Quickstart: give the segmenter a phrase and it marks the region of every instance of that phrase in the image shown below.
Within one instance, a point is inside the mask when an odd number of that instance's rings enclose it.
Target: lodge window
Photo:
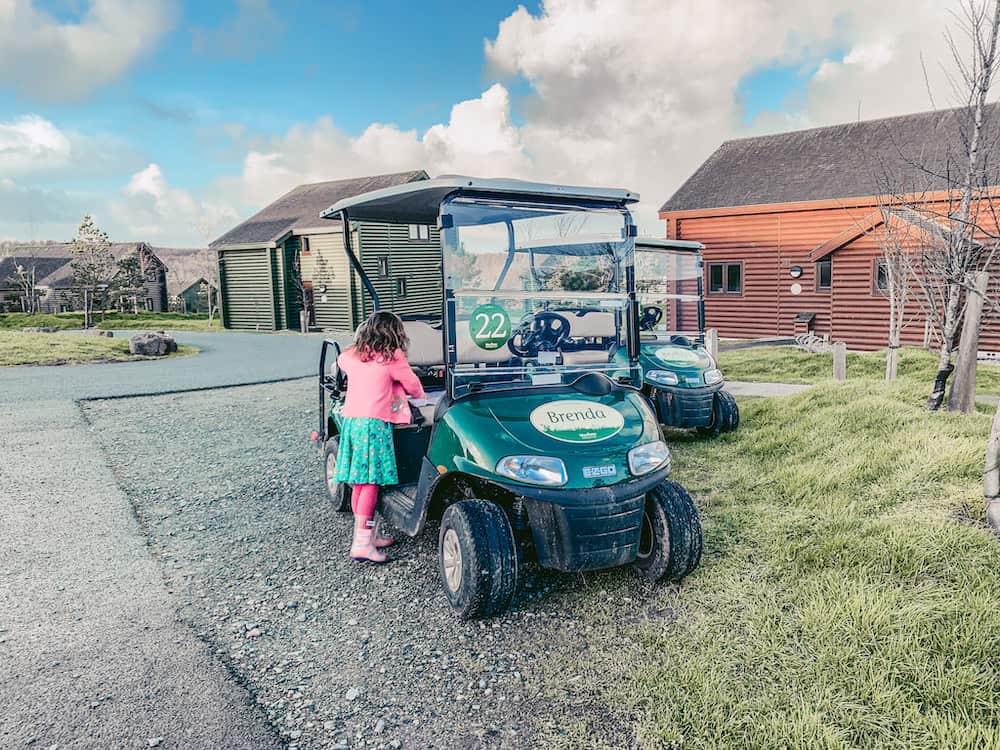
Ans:
[[[742,263],[708,263],[709,293],[742,294],[742,280],[743,270]]]
[[[430,237],[429,230],[429,225],[419,224],[411,224],[409,227],[409,240],[427,241]]]
[[[830,258],[826,258],[816,263],[816,285],[818,290],[830,290],[832,286],[832,262]]]
[[[390,276],[389,263],[389,256],[377,256],[376,261],[377,259],[378,276],[381,278],[386,278]]]
[[[873,290],[875,294],[887,294],[889,290],[888,266],[884,260],[875,260],[874,264],[873,279]]]
[[[301,237],[301,251],[302,255],[311,255],[310,237]]]
[[[396,298],[403,298],[407,297],[407,280],[404,276],[396,279]]]

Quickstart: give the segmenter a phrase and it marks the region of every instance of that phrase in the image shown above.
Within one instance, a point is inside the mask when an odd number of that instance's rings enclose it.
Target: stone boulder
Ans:
[[[40,327],[27,327],[20,329],[24,333],[54,333],[57,329],[50,327],[42,326]]]
[[[132,354],[144,356],[164,356],[177,350],[177,345],[174,338],[161,332],[148,331],[132,336],[129,340],[129,349]]]

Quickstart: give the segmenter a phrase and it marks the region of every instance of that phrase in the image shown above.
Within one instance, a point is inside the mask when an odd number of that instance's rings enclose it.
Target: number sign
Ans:
[[[470,335],[477,346],[482,349],[491,351],[498,349],[506,344],[511,334],[511,326],[509,317],[503,308],[495,304],[483,304],[473,310],[470,320]]]

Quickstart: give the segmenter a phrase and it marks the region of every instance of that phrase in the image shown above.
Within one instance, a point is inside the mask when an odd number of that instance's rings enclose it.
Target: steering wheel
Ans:
[[[521,325],[514,333],[508,341],[508,348],[516,355],[522,358],[534,357],[540,352],[552,352],[559,351],[561,345],[568,339],[571,325],[567,318],[557,313],[549,311],[540,311],[523,321]]]
[[[664,314],[662,308],[650,305],[643,308],[641,316],[639,320],[639,326],[640,330],[649,331],[653,330],[660,322],[663,318]]]

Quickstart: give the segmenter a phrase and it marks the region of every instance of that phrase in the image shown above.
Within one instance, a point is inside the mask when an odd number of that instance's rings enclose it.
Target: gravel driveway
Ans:
[[[650,590],[626,569],[583,576],[530,570],[512,612],[487,622],[462,623],[450,613],[436,577],[436,525],[417,540],[405,539],[392,550],[388,567],[354,565],[347,558],[351,517],[333,511],[323,492],[320,459],[307,441],[315,417],[313,380],[194,393],[87,403],[83,409],[136,513],[180,609],[181,616],[254,697],[290,748],[440,748],[572,746],[580,725],[617,748],[635,744],[626,715],[593,703],[597,683],[617,677],[605,666],[636,637],[636,622],[651,619],[668,623],[678,589],[669,585]]]

